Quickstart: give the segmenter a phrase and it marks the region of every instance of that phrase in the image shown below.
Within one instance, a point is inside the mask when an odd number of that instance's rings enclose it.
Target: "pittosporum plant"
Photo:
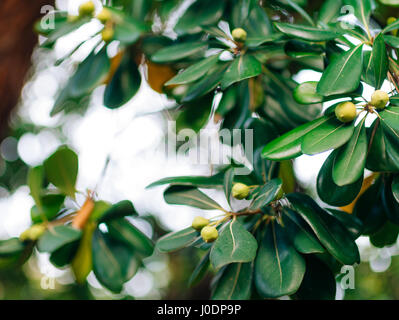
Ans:
[[[197,131],[210,121],[219,124],[220,129],[253,129],[253,164],[248,175],[236,174],[244,164],[236,163],[219,168],[212,176],[186,176],[165,178],[153,183],[148,187],[167,185],[163,198],[170,205],[184,205],[216,212],[212,218],[197,215],[191,226],[156,239],[156,250],[164,253],[192,246],[203,252],[203,257],[193,272],[189,283],[197,283],[208,271],[214,275],[211,286],[213,299],[277,298],[288,295],[296,299],[334,299],[336,289],[336,277],[343,265],[355,265],[361,261],[355,240],[361,235],[368,236],[375,246],[384,247],[395,242],[399,232],[399,111],[398,19],[386,17],[386,7],[371,0],[340,0],[314,1],[196,0],[177,19],[170,19],[184,1],[167,0],[115,1],[99,9],[90,1],[81,5],[78,17],[57,11],[54,31],[37,29],[47,37],[41,46],[51,50],[59,38],[97,18],[104,27],[92,36],[93,51],[80,63],[55,102],[52,114],[73,112],[85,107],[86,99],[97,86],[105,85],[104,106],[112,109],[121,107],[135,95],[144,79],[152,88],[175,102],[169,111],[175,118],[178,128],[191,128]],[[128,200],[113,205],[97,200],[93,192],[88,191],[85,202],[76,208],[65,198],[75,199],[75,183],[77,172],[77,156],[64,146],[38,167],[30,169],[28,181],[35,204],[32,210],[32,226],[17,239],[4,240],[0,246],[1,260],[11,262],[28,257],[34,245],[40,251],[51,253],[50,260],[57,266],[71,265],[78,281],[83,281],[91,269],[102,284],[112,291],[119,292],[124,282],[132,277],[143,257],[153,254],[152,242],[123,217],[138,214]],[[301,187],[293,173],[292,160],[304,154],[313,155],[331,151],[318,173],[317,194],[322,201],[316,201]],[[297,83],[294,79],[298,71],[310,69],[321,73],[320,80]],[[223,206],[204,193],[204,189],[223,190],[228,206]],[[350,23],[343,19],[341,9],[346,6],[355,19]],[[110,58],[107,49],[111,43],[117,43],[117,53]],[[373,87],[371,99],[364,98],[365,85]],[[104,232],[97,226],[104,222],[109,232]]]

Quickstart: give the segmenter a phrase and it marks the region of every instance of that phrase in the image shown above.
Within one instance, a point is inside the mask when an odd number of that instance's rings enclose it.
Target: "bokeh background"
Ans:
[[[28,166],[38,165],[62,144],[69,144],[79,155],[78,191],[95,188],[99,198],[113,202],[125,199],[132,200],[141,218],[131,219],[133,223],[150,237],[154,234],[154,225],[161,232],[178,230],[190,226],[193,217],[201,210],[182,206],[167,205],[162,198],[164,187],[145,189],[148,184],[165,176],[211,174],[214,168],[208,165],[193,165],[188,158],[169,159],[165,153],[165,139],[169,117],[167,109],[173,102],[153,90],[143,80],[139,93],[121,109],[109,110],[102,105],[103,86],[98,87],[90,97],[66,114],[50,117],[49,113],[59,90],[72,74],[75,64],[83,59],[90,51],[92,43],[88,42],[66,59],[76,45],[98,31],[102,27],[96,20],[62,38],[52,51],[37,47],[32,54],[32,66],[22,91],[17,111],[11,118],[11,130],[0,146],[0,239],[18,236],[30,225],[30,209],[33,204],[28,188],[25,184]],[[188,279],[200,257],[200,253],[192,249],[186,249],[183,253],[176,253],[169,255],[155,254],[145,260],[145,266],[126,284],[122,293],[117,295],[111,293],[100,285],[93,274],[89,275],[87,284],[82,286],[76,285],[70,269],[58,269],[52,266],[46,254],[35,253],[21,269],[0,271],[0,299],[192,299],[209,298],[209,277],[193,288],[187,288]],[[399,242],[392,246],[380,249],[372,246],[366,237],[357,239],[361,254],[361,264],[355,268],[355,288],[344,290],[337,284],[337,299],[399,299],[399,246]],[[294,163],[295,174],[304,188],[317,198],[314,188],[317,173],[328,153],[319,155],[298,157]],[[61,0],[55,2],[59,9],[75,14],[81,1]],[[295,76],[297,82],[317,80],[321,77],[317,72],[305,70]],[[225,198],[216,192],[212,195],[222,205]],[[368,98],[372,91],[365,85],[364,97]],[[110,46],[109,55],[116,54],[116,45]],[[147,71],[142,67],[141,71],[144,75]],[[192,1],[185,1],[187,7]]]

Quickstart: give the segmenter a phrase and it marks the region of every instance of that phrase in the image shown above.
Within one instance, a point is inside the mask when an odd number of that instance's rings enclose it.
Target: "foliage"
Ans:
[[[202,237],[200,231],[191,227],[165,235],[155,242],[158,252],[169,252],[192,246],[204,252],[189,282],[196,283],[212,269],[215,274],[212,284],[212,299],[276,298],[287,295],[297,299],[333,299],[335,295],[335,278],[341,266],[361,263],[355,239],[365,234],[376,247],[384,247],[395,242],[399,232],[399,91],[398,38],[399,20],[388,25],[380,12],[389,1],[328,0],[309,5],[305,1],[277,0],[262,2],[251,0],[194,1],[172,27],[174,33],[170,36],[170,16],[183,2],[178,0],[113,1],[114,5],[106,8],[112,13],[103,26],[113,30],[112,39],[101,40],[100,31],[92,36],[97,39],[90,54],[81,62],[54,104],[52,114],[70,112],[69,105],[91,94],[96,87],[105,84],[104,106],[113,109],[121,107],[137,93],[144,78],[141,67],[146,69],[146,81],[156,91],[175,101],[173,108],[178,127],[199,130],[209,121],[219,122],[222,129],[254,129],[254,164],[250,175],[243,177],[237,174],[238,164],[234,163],[207,177],[190,176],[166,178],[152,183],[149,187],[168,185],[164,193],[165,202],[172,205],[185,205],[218,212],[208,223],[217,229],[215,242]],[[35,205],[31,210],[33,223],[46,226],[42,234],[26,233],[22,240],[12,239],[0,242],[0,257],[6,265],[20,259],[22,253],[36,245],[39,251],[49,252],[51,262],[60,267],[71,264],[77,280],[83,282],[91,269],[105,287],[115,292],[121,291],[123,284],[134,275],[143,258],[153,254],[153,243],[123,217],[137,214],[129,200],[111,205],[95,198],[94,192],[88,192],[84,204],[78,208],[71,205],[76,196],[75,184],[78,171],[77,154],[63,146],[40,166],[30,169],[28,182]],[[315,201],[301,189],[292,173],[291,160],[303,154],[313,155],[331,150],[318,175],[317,192],[323,203]],[[72,20],[63,12],[58,12],[55,29],[46,35],[47,39],[41,46],[51,49],[59,38],[96,18],[85,15]],[[386,82],[391,85],[388,105],[375,106],[362,96],[365,83],[379,91]],[[344,122],[334,113],[342,101],[352,102],[357,110],[355,118]],[[320,80],[298,83],[292,78],[300,71],[309,69],[322,73]],[[349,25],[339,19],[342,5],[350,5],[357,20],[356,25]],[[202,189],[223,190],[229,207],[222,207]],[[249,189],[235,199],[233,190],[235,183],[245,183]],[[108,57],[107,46],[117,40],[118,54]],[[240,37],[232,37],[232,30],[240,27]],[[215,96],[220,94],[221,98],[214,111]],[[107,227],[108,232],[102,231],[101,223]],[[370,176],[365,175],[365,168],[372,172]]]

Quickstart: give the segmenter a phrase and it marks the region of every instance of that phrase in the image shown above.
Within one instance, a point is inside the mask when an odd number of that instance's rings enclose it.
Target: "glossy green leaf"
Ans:
[[[363,226],[362,235],[370,235],[376,232],[385,222],[387,218],[386,218],[382,203],[381,197],[382,191],[382,181],[380,177],[361,195],[356,203],[353,211],[353,215],[363,222]]]
[[[208,45],[203,42],[192,42],[188,43],[181,43],[177,44],[167,47],[161,49],[154,54],[151,58],[152,62],[161,63],[171,62],[183,59],[198,53],[205,50]]]
[[[177,250],[185,247],[189,245],[195,241],[199,237],[199,232],[192,228],[193,227],[188,227],[188,228],[175,232],[170,233],[162,237],[157,241],[156,245],[156,249],[161,252],[168,252]]]
[[[344,211],[336,210],[337,209],[328,208],[327,210],[345,226],[348,231],[352,234],[353,238],[353,239],[357,239],[362,233],[363,229],[363,224],[361,220],[357,218],[354,214],[350,214]]]
[[[386,26],[382,31],[383,34],[384,32],[384,34],[391,31],[399,29],[399,20],[396,20],[396,21]],[[390,1],[388,0],[383,0],[386,1]]]
[[[288,132],[276,139],[266,145],[262,151],[262,156],[267,159],[274,160],[281,160],[294,158],[301,155],[301,143],[303,138],[307,133],[316,128],[327,122],[333,116],[324,116],[307,123],[306,123]]]
[[[258,75],[262,72],[262,67],[260,62],[254,57],[248,54],[244,54],[234,59],[234,60],[229,67],[225,73],[221,81],[221,86],[223,90],[228,87],[234,83],[250,78],[254,77]]]
[[[317,93],[316,89],[318,82],[314,81],[310,81],[299,84],[296,88],[293,93],[294,98],[298,103],[302,104],[306,104],[319,103],[323,101],[323,96]]]
[[[123,200],[111,206],[110,208],[103,212],[103,213],[98,219],[99,222],[106,222],[111,220],[116,219],[122,218],[126,216],[137,216],[137,212],[134,207],[131,201],[127,200]]]
[[[338,32],[332,30],[322,29],[315,27],[286,23],[275,22],[274,24],[279,31],[291,37],[297,38],[310,41],[323,41],[332,40],[340,36]]]
[[[139,39],[141,34],[146,31],[146,26],[137,20],[127,16],[123,15],[119,21],[114,25],[114,34],[113,38],[119,41],[125,45],[135,43]]]
[[[244,300],[249,299],[251,295],[253,272],[253,263],[235,263],[228,265],[225,269],[221,271],[222,273],[216,284],[215,288],[212,293],[212,300]]]
[[[77,241],[81,238],[82,232],[69,226],[60,225],[62,226],[56,226],[47,230],[40,238],[38,242],[37,247],[40,252],[47,252],[51,253],[56,251],[61,248],[69,244]]]
[[[384,182],[384,184],[382,194],[382,201],[386,216],[390,221],[394,223],[399,225],[399,203],[398,203],[393,195],[392,188],[392,177],[388,177]]]
[[[194,186],[202,188],[214,188],[223,185],[224,177],[224,171],[211,176],[187,176],[169,177],[163,178],[152,183],[145,188],[150,188],[167,184],[172,184],[188,186]]]
[[[388,35],[384,35],[384,39],[385,43],[394,48],[399,48],[399,38],[395,36]]]
[[[42,190],[44,185],[45,175],[44,167],[40,165],[29,169],[28,173],[27,182],[28,187],[29,185],[30,193],[35,202],[36,206],[41,207],[41,197]]]
[[[354,183],[343,186],[339,186],[333,181],[332,174],[333,165],[337,154],[339,150],[334,150],[328,157],[325,161],[318,174],[317,179],[317,192],[321,200],[332,206],[344,206],[350,204],[356,197],[359,193],[361,189],[363,180],[363,175],[357,180]]]
[[[399,175],[395,175],[392,182],[392,192],[395,199],[399,204]]]
[[[210,258],[212,265],[217,269],[224,266],[224,265],[236,262],[251,262],[255,257],[258,245],[257,242],[250,232],[248,232],[242,224],[235,219],[224,227],[211,249]]]
[[[341,13],[342,4],[342,0],[327,0],[325,1],[324,1],[320,9],[318,19],[321,22],[328,24],[329,22],[333,22],[335,18],[337,18]]]
[[[201,26],[210,25],[217,22],[220,18],[222,16],[225,4],[223,1],[203,0],[194,2],[180,18],[177,23],[174,29],[179,35],[189,33],[197,33],[201,31]]]
[[[335,149],[341,146],[347,142],[351,137],[354,131],[354,127],[353,124],[346,124],[339,121],[335,118],[332,118],[312,130],[303,137],[301,145],[301,149],[302,153],[311,155],[326,151],[331,149]]]
[[[259,294],[262,298],[275,298],[291,294],[297,291],[302,281],[305,271],[305,262],[301,255],[294,249],[283,229],[272,221],[269,226],[265,229],[265,234],[263,235],[255,262],[254,277],[255,286]]]
[[[135,274],[138,268],[138,263],[134,255],[134,251],[128,246],[123,243],[114,240],[107,235],[102,233],[99,229],[96,229],[93,236],[92,248],[93,268],[94,273],[99,282],[111,291],[118,293],[122,290],[123,284]]]
[[[227,200],[230,206],[230,201],[233,184],[234,174],[234,168],[231,168],[227,170],[224,176],[223,190]]]
[[[114,219],[107,222],[108,232],[110,236],[115,239],[125,243],[133,248],[144,257],[151,256],[154,250],[154,245],[151,240],[142,232],[124,218],[117,218],[119,219]]]
[[[317,253],[321,253],[325,252],[325,250],[318,240],[314,234],[312,230],[300,216],[294,211],[288,208],[284,208],[283,213],[283,218],[284,228],[287,228],[287,233],[292,240],[293,245],[297,251],[304,254]]]
[[[47,159],[44,161],[44,165],[46,176],[49,182],[55,185],[60,191],[73,198],[75,197],[75,185],[77,177],[78,171],[78,158],[75,152],[67,147],[61,147]]]
[[[327,96],[335,94],[341,94],[353,91],[359,86],[360,78],[362,71],[362,43],[356,47],[347,51],[340,55],[340,57],[332,61],[323,73],[317,87],[317,92],[323,96]]]
[[[341,262],[345,264],[351,265],[358,262],[360,258],[358,249],[350,233],[345,228],[342,223],[318,206],[314,200],[305,194],[293,193],[288,195],[287,196],[294,210],[300,214],[303,219],[307,222],[328,252]]]
[[[171,204],[186,205],[202,209],[209,210],[221,210],[220,205],[206,195],[195,187],[179,186],[171,186],[165,190],[164,194],[164,198],[167,203]]]
[[[195,268],[190,277],[188,282],[188,286],[190,287],[194,286],[200,282],[203,278],[207,272],[210,265],[210,261],[209,257],[210,251],[206,252],[208,253],[205,253]]]
[[[280,193],[282,186],[282,181],[280,178],[276,178],[269,181],[263,186],[260,189],[257,195],[256,196],[252,201],[248,208],[248,210],[255,210],[263,207],[267,205],[272,201],[276,199],[277,195]]]
[[[49,194],[41,197],[40,198],[41,207],[34,205],[31,210],[31,218],[34,223],[44,222],[45,221],[52,220],[59,212],[64,201],[65,197],[64,195],[56,194]]]
[[[294,58],[300,58],[309,57],[320,56],[323,52],[324,51],[322,46],[321,45],[311,44],[305,41],[297,40],[293,39],[295,40],[288,40],[284,46],[284,50],[287,55]],[[305,83],[314,83],[310,81],[308,82]]]
[[[79,240],[75,240],[64,245],[56,250],[52,252],[49,259],[52,264],[59,268],[65,267],[67,265],[72,263],[73,259],[76,254],[79,247]]]
[[[346,145],[339,149],[334,161],[332,173],[332,177],[335,184],[342,186],[354,183],[363,176],[366,160],[366,155],[368,146],[368,142],[366,133],[366,129],[364,123],[365,117],[356,127],[351,138]]]
[[[380,33],[375,39],[373,43],[373,47],[372,52],[374,72],[375,84],[375,89],[379,89],[382,85],[387,76],[388,68],[389,67],[388,56],[386,47],[382,33]]]
[[[218,62],[219,58],[219,54],[216,54],[202,60],[190,66],[182,72],[178,74],[169,81],[164,84],[169,85],[184,84],[192,82],[199,79],[203,76]]]
[[[364,26],[368,28],[369,20],[369,18],[373,9],[374,9],[373,0],[346,0],[348,4],[352,6],[354,14],[363,25]]]
[[[104,80],[108,73],[110,68],[110,61],[107,54],[107,52],[104,47],[98,53],[92,52],[84,61],[80,63],[75,73],[71,78],[70,83],[69,92],[71,96],[76,97],[82,96],[84,94],[90,92],[96,87]]]
[[[375,247],[382,248],[386,246],[390,246],[395,244],[398,238],[399,232],[399,226],[387,221],[377,232],[370,236],[370,241]]]
[[[114,109],[120,107],[126,103],[136,94],[140,87],[141,81],[141,76],[138,70],[137,66],[132,58],[126,55],[125,55],[120,65],[111,80],[107,85],[105,89],[104,96],[104,105],[109,108]]]

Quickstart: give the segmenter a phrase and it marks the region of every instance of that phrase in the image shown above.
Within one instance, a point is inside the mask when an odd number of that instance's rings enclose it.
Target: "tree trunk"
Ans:
[[[34,48],[37,42],[37,36],[33,30],[34,23],[41,17],[41,6],[51,4],[52,6],[55,0],[1,0],[0,3],[0,139],[2,139],[6,133],[8,128],[8,121],[12,112],[18,103],[21,91],[29,69],[31,65],[31,56]]]

